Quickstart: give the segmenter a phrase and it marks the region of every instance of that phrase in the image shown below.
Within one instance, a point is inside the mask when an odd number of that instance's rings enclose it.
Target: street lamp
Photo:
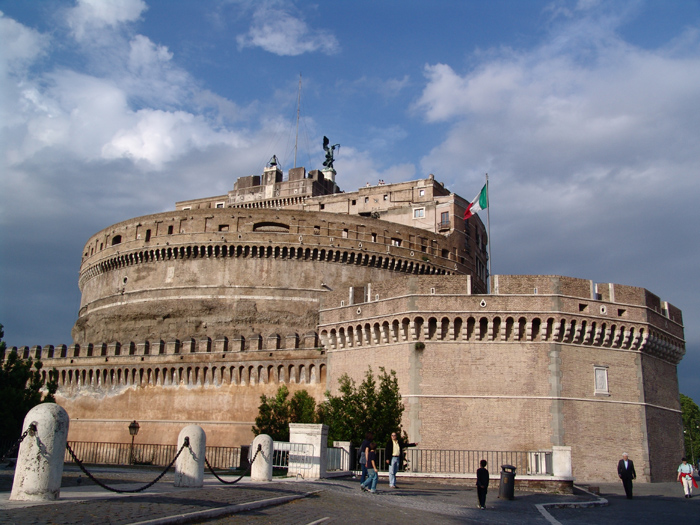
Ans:
[[[134,464],[135,460],[134,451],[134,438],[139,433],[140,425],[135,420],[130,423],[128,427],[130,435],[132,436],[130,454],[130,464]]]

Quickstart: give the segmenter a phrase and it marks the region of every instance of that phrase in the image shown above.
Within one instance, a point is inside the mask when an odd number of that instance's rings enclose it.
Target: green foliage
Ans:
[[[55,402],[54,395],[58,387],[58,372],[54,369],[48,372],[48,382],[44,378],[41,361],[26,360],[20,359],[16,351],[5,355],[6,345],[2,338],[4,334],[3,328],[0,323],[0,355],[5,356],[0,362],[0,422],[0,440],[16,440],[21,434],[23,421],[27,413],[35,406],[43,402]],[[47,394],[43,395],[42,389],[46,385]]]
[[[696,403],[690,397],[680,394],[681,407],[684,432],[685,454],[689,461],[693,461],[695,464],[700,457],[700,409]]]
[[[366,433],[371,431],[380,447],[387,441],[393,431],[401,432],[401,419],[404,409],[399,390],[397,377],[395,371],[388,373],[382,367],[376,379],[370,367],[359,386],[345,373],[339,380],[339,395],[335,396],[326,391],[326,400],[317,407],[315,401],[306,390],[297,391],[289,400],[289,389],[284,385],[280,386],[274,397],[261,396],[258,415],[252,430],[255,435],[264,434],[270,435],[275,441],[289,441],[289,423],[323,423],[329,426],[329,443],[336,440],[351,441],[357,444],[361,443]]]
[[[300,390],[295,393],[289,403],[289,414],[291,423],[312,423],[316,421],[316,401],[310,396],[306,390]]]
[[[316,423],[316,406],[315,401],[306,390],[297,391],[289,401],[289,389],[282,384],[274,397],[268,397],[263,394],[260,399],[259,412],[252,430],[255,435],[264,434],[270,435],[274,441],[289,441],[289,423]]]
[[[380,373],[376,380],[370,366],[359,388],[345,373],[339,380],[339,396],[334,396],[326,391],[326,399],[319,407],[319,421],[329,426],[329,442],[336,440],[350,441],[359,445],[367,432],[372,432],[375,440],[381,448],[389,438],[393,430],[402,433],[401,422],[404,406],[402,402],[395,371],[388,372],[380,366]]]

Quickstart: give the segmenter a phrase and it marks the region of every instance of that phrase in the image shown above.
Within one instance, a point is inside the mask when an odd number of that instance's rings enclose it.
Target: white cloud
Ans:
[[[426,163],[435,164],[441,157],[462,165],[496,169],[501,173],[537,178],[588,178],[597,171],[610,172],[622,166],[643,168],[651,163],[681,161],[691,153],[700,128],[697,118],[700,107],[697,91],[700,80],[700,56],[677,56],[664,50],[652,52],[634,48],[610,38],[604,52],[582,61],[565,47],[556,53],[546,46],[528,53],[508,54],[486,63],[463,75],[457,73],[447,64],[426,66],[427,85],[416,106],[429,122],[451,122],[452,128],[447,139],[426,158]]]
[[[12,19],[8,18],[0,11],[0,40],[2,43],[2,52],[0,52],[0,75],[4,75],[13,71],[20,70],[45,52],[49,44],[49,38],[30,28],[26,27]]]
[[[248,32],[237,37],[237,41],[240,48],[253,47],[259,47],[271,53],[283,56],[296,56],[306,53],[319,51],[326,54],[333,54],[339,52],[339,45],[335,36],[325,30],[311,29],[301,17],[295,16],[290,12],[291,7],[282,2],[264,2],[255,9],[251,26]]]
[[[639,286],[670,295],[664,298],[690,312],[700,309],[697,297],[678,283],[679,276],[693,274],[697,264],[696,199],[700,192],[700,96],[700,41],[697,30],[689,30],[663,48],[651,50],[634,47],[617,36],[615,20],[586,32],[587,20],[573,19],[539,47],[526,51],[498,50],[478,57],[478,63],[469,71],[459,72],[450,64],[431,64],[425,68],[427,83],[414,108],[430,123],[447,125],[447,133],[443,141],[421,160],[423,171],[442,175],[450,189],[471,198],[483,184],[485,172],[489,174],[490,206],[494,273],[555,273]]]
[[[417,176],[414,164],[398,164],[383,168],[379,167],[377,162],[369,152],[357,150],[351,147],[342,147],[336,158],[334,165],[339,174],[336,180],[340,187],[353,191],[368,184],[376,185],[381,178],[387,183],[411,180]]]
[[[138,20],[147,7],[143,0],[78,0],[77,5],[69,10],[67,14],[67,21],[77,41],[81,41],[89,34],[106,27],[116,27],[121,24]]]
[[[109,142],[102,147],[102,157],[106,159],[126,158],[138,161],[147,161],[154,169],[162,169],[165,164],[187,154],[192,149],[202,150],[217,144],[226,144],[233,147],[240,146],[242,141],[232,132],[215,132],[203,118],[183,111],[169,112],[148,109],[136,112],[131,120],[135,121],[131,127],[118,130]]]

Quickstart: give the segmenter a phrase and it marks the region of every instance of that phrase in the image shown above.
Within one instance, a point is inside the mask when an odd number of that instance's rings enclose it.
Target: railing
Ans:
[[[313,462],[314,452],[314,448],[312,444],[297,443],[279,442],[275,441],[273,444],[273,468],[286,468],[292,470],[307,470],[311,468]]]
[[[73,442],[68,442],[77,457],[84,463],[91,464],[126,465],[131,464],[132,452],[131,444],[125,443]],[[163,466],[168,465],[177,451],[177,445],[147,444],[133,444],[133,463],[139,465],[146,465]],[[205,455],[213,468],[235,469],[240,467],[240,447],[214,447],[206,446]],[[63,459],[67,463],[73,462],[72,458],[67,451]]]
[[[400,470],[417,473],[446,474],[474,474],[479,467],[479,463],[483,458],[487,461],[491,471],[498,472],[501,466],[506,464],[515,466],[519,475],[529,474],[552,475],[552,451],[498,451],[442,450],[409,448],[405,450],[407,463],[400,466]],[[131,443],[68,442],[77,457],[87,464],[126,465],[131,464]],[[312,467],[314,455],[314,445],[298,443],[274,442],[273,467],[294,470],[308,470]],[[177,451],[177,445],[133,444],[133,463],[139,465],[166,466]],[[241,449],[237,447],[214,447],[206,446],[206,457],[213,468],[236,469],[241,467]],[[351,458],[343,448],[328,447],[326,471],[347,470]],[[377,449],[379,471],[388,471],[384,449]],[[65,458],[66,463],[73,463],[72,457],[67,452]],[[355,460],[354,465],[359,470],[359,465]]]
[[[449,473],[453,474],[476,473],[482,459],[487,461],[492,470],[499,469],[501,465],[511,465],[516,467],[518,473],[524,474],[528,472],[529,452],[491,451],[445,450],[432,450],[409,448],[406,453],[408,462],[407,469],[413,472],[434,473]]]
[[[495,472],[499,472],[501,465],[511,465],[516,467],[516,472],[522,475],[531,474],[552,475],[552,453],[548,451],[483,451],[461,450],[438,450],[409,448],[405,449],[406,463],[400,466],[399,470],[418,473],[443,474],[474,474],[479,467],[482,459],[487,461],[490,469]],[[377,449],[379,471],[387,471],[385,449]],[[360,468],[359,463],[356,462],[356,469]]]
[[[327,462],[326,471],[345,471],[349,470],[350,456],[346,449],[335,447],[327,447]]]

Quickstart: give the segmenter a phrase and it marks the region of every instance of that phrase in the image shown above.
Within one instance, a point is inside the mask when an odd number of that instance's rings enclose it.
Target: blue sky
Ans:
[[[351,190],[380,178],[392,183],[433,174],[453,191],[471,200],[490,173],[492,273],[557,274],[644,287],[683,310],[688,352],[679,367],[681,391],[700,401],[700,283],[697,203],[700,191],[700,9],[698,0],[648,1],[545,0],[295,2],[284,0],[191,1],[99,0],[23,2],[0,0],[0,318],[8,345],[67,344],[79,305],[78,270],[83,243],[96,231],[126,218],[173,209],[175,201],[226,193],[238,176],[258,173],[274,153],[286,170],[293,166],[293,135],[299,74],[303,79],[298,164],[317,169],[323,160],[322,136],[342,145],[335,164],[341,188]]]

